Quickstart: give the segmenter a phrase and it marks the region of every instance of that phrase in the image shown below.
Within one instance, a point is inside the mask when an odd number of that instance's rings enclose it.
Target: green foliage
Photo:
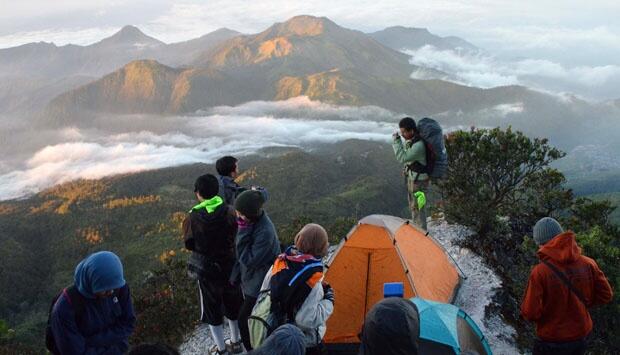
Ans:
[[[497,216],[525,218],[529,222],[570,204],[571,192],[561,189],[564,179],[561,173],[548,167],[551,162],[562,157],[564,153],[550,146],[546,139],[530,139],[521,132],[496,128],[491,130],[483,129],[457,132],[451,135],[446,143],[449,159],[449,167],[448,176],[441,185],[446,205],[446,214],[458,223],[470,225],[479,233],[483,235],[493,230],[497,223]]]
[[[620,205],[620,192],[611,192],[607,193],[590,195],[587,195],[586,197],[596,201],[608,201],[612,203],[612,205],[616,206]],[[615,225],[620,227],[620,209],[616,208],[610,215],[610,222]]]
[[[166,261],[164,266],[148,277],[140,287],[135,288],[133,296],[133,302],[137,318],[137,325],[130,342],[137,344],[148,342],[161,342],[177,346],[183,341],[185,335],[194,329],[199,311],[196,282],[187,276],[185,260],[180,258],[171,258]]]
[[[564,188],[565,179],[562,173],[549,167],[550,163],[563,156],[562,152],[552,147],[543,139],[529,139],[519,132],[508,130],[493,129],[454,133],[446,142],[450,161],[449,177],[442,182],[447,218],[472,227],[477,233],[463,243],[484,257],[503,278],[504,287],[499,294],[500,311],[518,330],[518,345],[529,349],[534,338],[532,326],[519,318],[519,306],[529,275],[530,269],[537,261],[535,252],[537,248],[531,237],[531,228],[539,218],[551,215],[560,216],[565,227],[574,230],[585,254],[595,259],[616,288],[620,280],[620,231],[611,223],[609,215],[616,209],[609,201],[594,201],[582,198],[574,199],[571,191]],[[595,324],[595,339],[592,349],[593,353],[617,353],[619,349],[616,340],[620,335],[620,308],[617,293],[613,303],[592,311]]]
[[[85,180],[61,185],[24,200],[0,202],[0,277],[0,315],[16,332],[13,348],[30,343],[38,354],[43,347],[42,336],[50,300],[58,291],[72,282],[73,271],[77,263],[89,253],[100,250],[112,250],[120,256],[125,266],[125,276],[131,287],[139,314],[138,332],[134,341],[168,339],[171,343],[179,341],[179,334],[194,324],[192,308],[197,306],[195,285],[186,278],[181,255],[180,223],[184,214],[196,202],[192,190],[195,177],[215,170],[212,165],[196,164],[191,165],[112,177],[96,181]],[[389,145],[362,141],[349,141],[324,147],[313,154],[290,148],[266,152],[267,157],[251,156],[241,158],[241,168],[247,172],[241,185],[264,185],[270,192],[271,199],[265,206],[276,226],[283,242],[290,243],[303,224],[311,221],[323,225],[329,232],[331,242],[337,242],[361,217],[375,213],[399,215],[406,203],[405,188],[398,173],[400,169]],[[191,314],[178,316],[178,321],[170,319],[182,304]],[[168,285],[174,293],[174,300],[159,296]],[[169,325],[153,328],[160,323]],[[177,255],[169,256],[172,249]],[[145,280],[145,275],[153,275]]]
[[[620,234],[617,229],[611,233],[605,231],[606,227],[597,225],[586,231],[577,234],[578,243],[582,247],[584,254],[592,258],[596,261],[607,277],[612,287],[615,291],[613,300],[611,303],[589,310],[595,322],[594,335],[594,340],[592,349],[594,353],[620,353],[620,343],[616,340],[620,338],[620,296],[618,293],[618,287],[620,287]]]
[[[14,337],[14,330],[9,328],[8,323],[4,320],[0,319],[0,344],[3,344],[7,342]]]
[[[573,230],[577,232],[587,231],[598,225],[607,232],[613,233],[617,233],[617,227],[613,225],[610,216],[618,207],[613,205],[609,200],[596,201],[586,198],[577,198],[572,205],[570,217],[566,218],[565,223]]]

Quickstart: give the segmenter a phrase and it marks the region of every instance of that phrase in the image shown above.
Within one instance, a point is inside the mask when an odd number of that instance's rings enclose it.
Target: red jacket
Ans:
[[[538,336],[542,341],[557,342],[578,340],[588,335],[592,329],[592,320],[587,309],[577,297],[548,266],[540,262],[532,270],[521,308],[521,314],[525,319],[535,322]],[[573,233],[569,231],[555,237],[540,248],[538,252],[539,258],[553,264],[569,278],[574,287],[581,291],[588,307],[607,303],[611,301],[613,293],[607,279],[594,260],[582,255]]]

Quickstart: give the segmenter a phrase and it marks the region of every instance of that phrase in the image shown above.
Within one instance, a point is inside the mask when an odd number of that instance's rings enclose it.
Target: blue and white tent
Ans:
[[[440,303],[416,297],[411,299],[418,309],[420,324],[420,336],[418,353],[426,355],[445,354],[460,354],[467,351],[473,351],[481,355],[493,355],[489,345],[481,331],[474,321],[462,310],[458,307],[452,304]]]

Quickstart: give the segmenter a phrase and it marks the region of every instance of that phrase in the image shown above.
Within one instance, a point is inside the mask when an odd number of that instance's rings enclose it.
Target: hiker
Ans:
[[[405,166],[404,174],[408,192],[408,199],[409,205],[412,215],[412,220],[420,227],[425,230],[427,229],[427,211],[429,207],[429,202],[426,198],[425,194],[428,189],[429,183],[429,178],[427,174],[417,173],[411,170],[409,166],[414,163],[426,165],[426,149],[424,143],[419,136],[415,121],[409,117],[405,117],[399,121],[400,134],[397,132],[393,134],[393,148],[398,162]],[[401,138],[401,134],[405,141],[404,146]]]
[[[248,353],[248,355],[302,355],[306,354],[304,338],[304,333],[293,324],[284,324],[276,329],[265,341],[260,347]]]
[[[564,232],[560,224],[553,218],[545,217],[538,221],[533,228],[533,239],[540,248],[537,253],[541,262],[532,269],[521,308],[522,318],[536,323],[537,337],[532,354],[585,354],[587,346],[587,339],[592,330],[593,325],[588,308],[610,302],[613,295],[609,282],[594,260],[581,254],[581,250],[577,244],[574,233],[570,231]]]
[[[201,307],[201,321],[208,324],[215,345],[210,350],[211,354],[238,353],[242,352],[241,336],[237,319],[243,300],[240,287],[229,283],[229,278],[236,260],[234,249],[234,241],[237,230],[236,214],[232,206],[225,204],[223,199],[218,195],[219,183],[215,175],[207,174],[197,178],[194,189],[195,195],[199,203],[191,209],[184,226],[184,239],[186,249],[192,251],[188,263],[188,272],[191,277],[197,280],[199,291]],[[228,344],[224,338],[223,321],[224,316],[228,319],[228,323],[231,330],[231,338]]]
[[[278,324],[293,323],[302,330],[305,336],[306,354],[326,354],[326,349],[322,340],[326,330],[326,323],[334,308],[334,292],[330,285],[323,281],[323,267],[322,258],[327,255],[329,245],[327,233],[323,227],[317,224],[307,224],[296,234],[294,247],[290,247],[276,259],[273,265],[266,275],[260,290],[270,289],[271,309]]]
[[[403,298],[392,297],[384,299],[373,306],[371,310],[367,313],[360,336],[361,342],[359,352],[360,355],[417,355],[418,351],[419,333],[419,317],[417,308],[413,302]]]
[[[235,198],[246,189],[238,185],[235,181],[239,174],[238,165],[238,159],[231,156],[225,156],[216,160],[216,169],[218,174],[219,190],[218,196],[222,197],[227,205],[234,205]]]
[[[128,339],[134,329],[136,320],[133,309],[130,292],[123,275],[123,267],[121,261],[114,253],[107,251],[100,251],[88,256],[77,265],[74,275],[74,285],[64,290],[60,293],[51,310],[49,323],[50,333],[46,334],[46,344],[52,353],[64,355],[83,354],[122,354],[128,351]]]
[[[264,276],[275,259],[280,252],[280,246],[275,227],[266,212],[262,208],[267,199],[267,195],[264,189],[243,191],[237,198],[235,204],[237,215],[238,230],[235,241],[237,260],[230,278],[231,285],[241,285],[244,300],[240,310],[238,318],[242,341],[247,351],[252,349],[250,341],[247,321],[256,302]]]

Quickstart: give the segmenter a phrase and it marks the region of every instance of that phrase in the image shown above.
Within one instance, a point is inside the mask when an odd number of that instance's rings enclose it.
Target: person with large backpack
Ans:
[[[242,349],[240,332],[237,320],[243,299],[239,285],[233,285],[229,283],[229,278],[236,261],[234,242],[237,230],[236,214],[232,206],[226,204],[218,194],[218,180],[214,175],[206,174],[197,178],[194,190],[197,199],[199,203],[191,209],[184,223],[184,235],[185,247],[192,252],[188,261],[188,270],[189,276],[197,280],[199,290],[201,309],[201,322],[208,324],[215,344],[209,351],[213,354],[223,354],[227,352],[241,353]],[[229,345],[224,338],[223,320],[224,315],[227,319],[232,334]]]
[[[73,285],[61,291],[52,303],[46,333],[46,346],[51,353],[63,355],[86,354],[104,354],[108,355],[123,354],[128,351],[128,340],[134,329],[136,319],[133,308],[129,288],[124,279],[122,262],[114,253],[107,251],[100,251],[89,256],[80,262],[75,269]]]
[[[541,262],[532,269],[521,307],[521,314],[523,318],[535,323],[537,336],[532,354],[566,354],[575,355],[584,354],[587,349],[588,337],[592,330],[593,324],[588,308],[608,303],[612,300],[613,292],[607,279],[594,260],[581,254],[581,250],[577,244],[574,233],[570,231],[564,232],[560,224],[554,218],[546,217],[538,221],[533,228],[533,239],[540,247],[537,254]]]
[[[247,321],[257,300],[263,278],[276,257],[280,252],[280,245],[275,227],[267,214],[262,208],[267,199],[266,191],[261,190],[247,190],[240,194],[235,201],[235,208],[237,212],[238,231],[235,240],[235,244],[237,256],[236,264],[230,277],[230,283],[234,285],[241,285],[244,300],[238,318],[242,341],[247,351],[252,349]]]
[[[317,224],[306,224],[295,237],[295,245],[288,248],[284,253],[280,254],[265,276],[261,289],[259,300],[254,309],[250,318],[250,326],[252,343],[258,345],[276,328],[282,324],[293,323],[304,333],[306,354],[326,354],[326,349],[322,340],[326,330],[326,323],[334,308],[334,292],[330,285],[323,281],[323,263],[321,259],[327,254],[329,245],[327,233],[324,228]]]
[[[436,179],[443,178],[447,170],[447,156],[442,129],[434,119],[424,118],[417,124],[411,117],[405,117],[399,121],[400,132],[393,133],[393,147],[397,161],[404,166],[404,174],[408,192],[408,199],[413,221],[420,227],[425,230],[427,229],[427,216],[431,203],[431,178]],[[401,139],[401,134],[405,141],[404,145]]]

